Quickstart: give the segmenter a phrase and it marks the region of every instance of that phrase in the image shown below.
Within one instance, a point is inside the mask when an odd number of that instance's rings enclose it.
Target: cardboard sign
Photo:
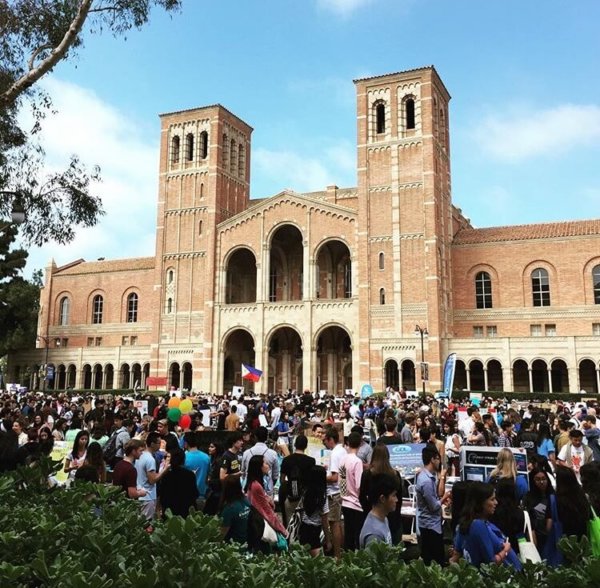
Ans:
[[[146,400],[134,400],[133,404],[135,409],[137,409],[142,417],[148,414],[148,401]]]

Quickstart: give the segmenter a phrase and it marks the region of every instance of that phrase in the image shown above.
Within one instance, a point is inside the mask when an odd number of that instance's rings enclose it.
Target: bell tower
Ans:
[[[156,244],[155,306],[161,309],[160,320],[153,327],[156,349],[153,355],[152,369],[156,366],[157,375],[166,375],[170,364],[168,345],[173,344],[189,344],[193,354],[193,381],[196,387],[209,382],[209,373],[204,371],[210,364],[215,289],[211,276],[217,275],[216,258],[216,228],[219,223],[246,209],[249,201],[251,134],[253,129],[221,105],[175,112],[161,115],[161,136]]]
[[[434,68],[426,67],[418,69],[354,81],[357,92],[357,143],[358,157],[359,237],[361,249],[369,259],[359,267],[361,341],[378,340],[384,342],[379,348],[370,347],[370,361],[362,366],[360,377],[363,382],[377,381],[382,375],[370,372],[370,366],[383,366],[382,347],[393,346],[410,349],[415,345],[414,333],[416,324],[429,329],[425,358],[429,365],[430,389],[438,389],[443,351],[440,342],[447,335],[451,215],[448,115],[449,94]],[[413,351],[417,375],[417,388],[421,384],[418,367],[421,349]]]

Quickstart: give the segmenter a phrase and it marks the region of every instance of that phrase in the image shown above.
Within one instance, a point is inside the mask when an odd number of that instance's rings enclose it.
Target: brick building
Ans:
[[[433,66],[355,81],[357,100],[357,187],[306,193],[286,191],[264,199],[249,199],[251,127],[220,105],[162,115],[158,202],[155,255],[147,258],[89,262],[80,259],[62,267],[49,264],[41,297],[38,349],[10,357],[9,376],[35,387],[46,363],[50,367],[47,388],[103,388],[144,386],[148,377],[166,378],[168,384],[188,389],[222,391],[240,383],[242,361],[265,371],[256,392],[309,388],[339,393],[371,383],[376,390],[388,385],[439,390],[444,360],[450,352],[458,353],[456,387],[475,390],[598,391],[600,387],[600,220],[475,229],[452,203],[448,107],[450,96]],[[429,380],[423,384],[420,363],[425,358]]]

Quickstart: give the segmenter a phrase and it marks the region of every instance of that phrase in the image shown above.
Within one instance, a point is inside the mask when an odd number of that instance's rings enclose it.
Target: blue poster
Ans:
[[[447,358],[444,366],[443,383],[443,388],[444,392],[449,400],[451,399],[452,391],[454,380],[456,364],[456,353],[450,353]]]
[[[361,389],[361,399],[365,399],[369,397],[373,394],[373,389],[371,385],[369,384],[364,384]]]
[[[420,443],[418,444],[401,444],[387,445],[390,456],[390,462],[393,468],[400,470],[403,476],[414,476],[416,468],[423,468],[422,453],[425,444]]]

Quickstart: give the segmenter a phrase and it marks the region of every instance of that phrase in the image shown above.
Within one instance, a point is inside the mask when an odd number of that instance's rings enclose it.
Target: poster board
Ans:
[[[460,450],[460,464],[461,480],[486,482],[496,465],[498,454],[502,448],[497,447],[462,446]],[[528,482],[527,455],[525,448],[509,448],[514,455],[517,467],[517,474],[525,477]]]
[[[399,444],[387,445],[390,456],[390,462],[393,468],[399,470],[403,477],[413,477],[419,468],[423,468],[422,451],[426,444],[422,443],[416,444]]]
[[[232,398],[236,399],[236,400],[240,398],[240,396],[244,394],[244,387],[240,386],[233,386],[232,388],[232,392],[231,394]]]
[[[202,418],[202,424],[205,428],[211,426],[211,411],[208,407],[207,409],[203,409],[198,411]]]
[[[55,478],[59,483],[64,484],[68,478],[68,474],[64,472],[64,468],[65,460],[68,455],[73,447],[72,443],[70,443],[63,441],[54,441],[53,449],[50,455],[53,460],[61,462],[61,469],[56,473]]]
[[[471,402],[473,406],[480,407],[482,398],[483,397],[482,393],[470,393],[469,396]]]
[[[415,390],[406,390],[406,397],[409,398],[418,398],[419,396],[419,392]]]
[[[134,400],[133,403],[135,409],[139,411],[139,412],[142,417],[148,414],[148,401],[146,400]]]

